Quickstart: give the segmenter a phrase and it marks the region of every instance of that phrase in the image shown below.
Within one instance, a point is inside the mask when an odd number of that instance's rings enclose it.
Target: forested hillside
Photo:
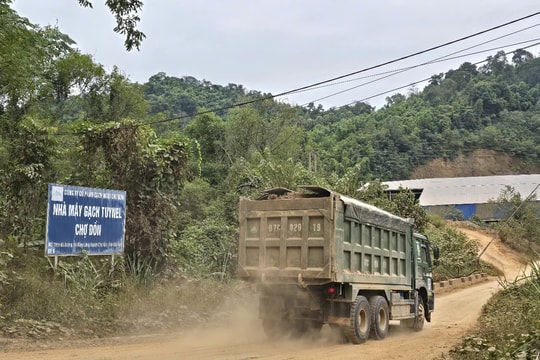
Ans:
[[[424,90],[390,96],[384,107],[377,110],[364,103],[325,110],[312,104],[306,108],[287,108],[287,117],[294,109],[294,123],[302,129],[302,136],[294,139],[302,146],[295,159],[306,166],[317,164],[317,172],[325,176],[331,173],[341,175],[356,166],[363,181],[375,178],[391,180],[408,178],[417,167],[435,159],[451,160],[479,149],[492,150],[518,159],[518,171],[531,171],[538,162],[540,140],[538,114],[540,60],[522,49],[511,54],[497,53],[480,66],[464,63],[457,69],[432,76],[430,83]],[[211,84],[188,77],[178,79],[161,73],[152,77],[146,85],[145,94],[155,112],[164,107],[162,102],[168,98],[167,116],[193,115],[197,108],[219,109],[262,94],[247,93],[241,86],[230,84],[226,87]],[[220,111],[221,120],[226,124],[229,119],[228,114]],[[266,107],[279,108],[278,104],[267,101]],[[260,125],[264,126],[264,113],[259,113]],[[207,94],[213,94],[212,99],[207,99]]]
[[[443,74],[435,74],[424,89],[388,97],[384,106],[378,110],[363,102],[327,110],[315,104],[299,107],[274,101],[270,94],[245,89],[241,84],[218,85],[188,76],[179,78],[159,72],[143,84],[134,83],[118,69],[108,72],[89,55],[80,53],[70,38],[53,27],[40,27],[21,17],[6,4],[0,2],[0,183],[0,240],[15,246],[26,246],[42,239],[45,232],[47,184],[54,183],[127,190],[126,251],[129,259],[147,259],[156,268],[172,262],[192,271],[228,272],[232,269],[236,227],[236,204],[240,195],[254,195],[267,188],[312,183],[330,187],[351,195],[365,182],[406,179],[419,169],[429,169],[430,176],[437,176],[435,162],[446,164],[481,152],[487,158],[504,156],[512,167],[492,170],[488,173],[523,173],[540,171],[540,58],[522,49],[509,54],[498,52],[478,65],[466,63]]]

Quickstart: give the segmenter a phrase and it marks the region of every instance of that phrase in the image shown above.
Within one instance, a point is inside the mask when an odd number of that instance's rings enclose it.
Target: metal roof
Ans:
[[[501,191],[507,186],[511,186],[520,194],[522,199],[528,197],[531,193],[540,183],[540,174],[533,174],[531,175],[515,175],[493,176],[464,177],[448,178],[437,178],[410,180],[406,180],[383,182],[383,184],[388,186],[388,190],[398,190],[401,185],[402,188],[417,189],[423,189],[419,199],[421,206],[445,205],[476,204],[486,203],[490,200],[495,200],[501,195]],[[536,200],[539,201],[540,187],[536,191]]]

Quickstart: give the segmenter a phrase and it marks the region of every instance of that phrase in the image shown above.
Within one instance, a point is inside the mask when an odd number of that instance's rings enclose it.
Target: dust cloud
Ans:
[[[341,344],[344,342],[340,331],[325,324],[320,332],[316,331],[308,332],[300,337],[295,337],[289,334],[279,339],[269,339],[264,332],[261,321],[258,317],[258,294],[254,293],[247,297],[243,296],[238,302],[230,300],[213,314],[211,322],[202,326],[186,331],[181,331],[166,335],[164,341],[175,347],[179,354],[196,358],[203,358],[215,356],[221,358],[228,358],[224,355],[230,350],[242,348],[243,352],[241,357],[237,354],[233,358],[255,358],[260,356],[258,349],[272,347],[280,352],[308,350],[316,347]]]

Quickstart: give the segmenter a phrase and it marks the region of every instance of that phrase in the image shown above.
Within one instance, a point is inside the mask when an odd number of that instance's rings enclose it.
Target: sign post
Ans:
[[[55,265],[59,256],[73,256],[85,254],[90,255],[109,255],[122,254],[124,249],[125,221],[126,192],[122,191],[81,187],[53,184],[49,184],[46,239],[45,246],[45,256],[55,256]]]

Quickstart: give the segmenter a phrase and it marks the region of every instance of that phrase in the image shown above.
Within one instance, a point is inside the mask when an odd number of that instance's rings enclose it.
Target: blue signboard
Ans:
[[[79,255],[84,253],[90,255],[110,255],[123,253],[124,245],[126,192],[122,191],[99,189],[53,184],[49,184],[47,223],[45,251],[46,256]]]

